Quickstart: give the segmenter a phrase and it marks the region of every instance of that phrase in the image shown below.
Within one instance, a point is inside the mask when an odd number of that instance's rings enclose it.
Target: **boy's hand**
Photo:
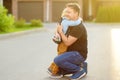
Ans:
[[[58,44],[59,42],[60,44],[61,40],[59,33],[55,33],[54,38],[53,36],[53,41]]]

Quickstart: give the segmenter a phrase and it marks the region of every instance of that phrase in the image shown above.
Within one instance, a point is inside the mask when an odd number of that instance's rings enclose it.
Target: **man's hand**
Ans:
[[[63,27],[62,26],[58,24],[57,28],[57,32],[60,33],[64,32],[63,31]]]
[[[62,40],[65,44],[67,46],[69,46],[72,45],[76,40],[77,42],[77,38],[70,35],[67,37],[63,32],[63,27],[60,25],[58,25],[57,28],[57,30],[60,35]]]

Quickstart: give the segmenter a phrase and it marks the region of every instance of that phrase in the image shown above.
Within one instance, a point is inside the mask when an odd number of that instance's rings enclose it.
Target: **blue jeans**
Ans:
[[[85,59],[81,56],[79,52],[75,51],[69,51],[71,52],[66,52],[62,54],[57,56],[56,58],[55,56],[54,62],[55,64],[68,73],[74,73],[80,70],[80,66],[81,62],[83,62]]]

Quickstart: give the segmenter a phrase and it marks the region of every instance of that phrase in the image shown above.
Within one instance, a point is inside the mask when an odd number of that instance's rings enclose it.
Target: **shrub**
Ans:
[[[100,7],[99,7],[96,18],[96,22],[120,22],[120,15],[119,17],[120,11],[120,6],[110,6],[108,7],[102,6]]]
[[[37,19],[39,20],[36,19],[34,19],[30,21],[31,26],[38,27],[42,27],[43,25],[41,21],[42,20]]]
[[[14,25],[15,25],[16,28],[21,28],[25,26],[26,22],[26,20],[22,18],[18,20],[17,20]]]
[[[0,5],[0,31],[3,32],[9,32],[13,30],[14,28],[13,23],[14,25],[14,18],[10,13],[8,16],[7,12],[8,12],[6,8]]]

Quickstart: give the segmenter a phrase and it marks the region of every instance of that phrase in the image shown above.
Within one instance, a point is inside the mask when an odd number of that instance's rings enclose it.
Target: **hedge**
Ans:
[[[107,22],[111,22],[109,23],[114,22],[120,22],[120,6],[100,6],[98,10],[96,18],[96,22],[103,22],[101,23]]]

